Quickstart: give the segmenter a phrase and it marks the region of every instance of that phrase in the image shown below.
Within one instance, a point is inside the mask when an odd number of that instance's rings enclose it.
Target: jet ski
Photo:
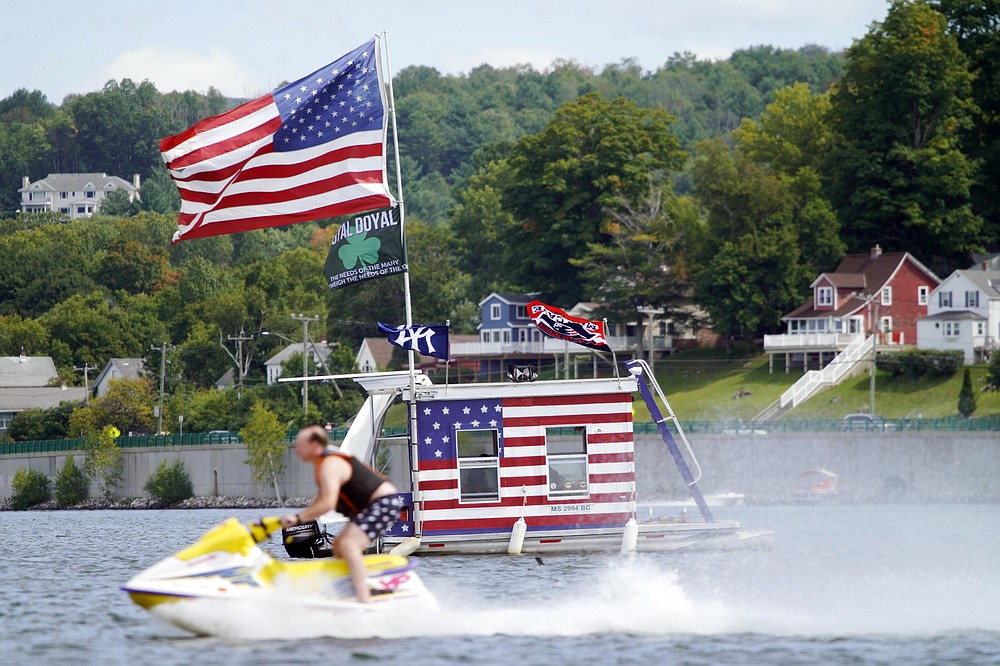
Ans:
[[[300,561],[277,561],[258,546],[280,528],[279,517],[265,517],[246,524],[232,518],[206,532],[197,542],[141,572],[120,587],[134,602],[156,616],[196,634],[209,635],[214,633],[211,614],[220,615],[249,603],[267,609],[276,604],[306,611],[325,611],[336,614],[359,613],[369,614],[392,608],[407,612],[437,609],[436,600],[425,587],[414,569],[414,563],[405,557],[388,554],[366,555],[364,560],[368,573],[368,584],[372,593],[370,604],[357,603],[347,564],[341,559],[319,559]],[[198,612],[182,613],[185,607],[197,606]]]

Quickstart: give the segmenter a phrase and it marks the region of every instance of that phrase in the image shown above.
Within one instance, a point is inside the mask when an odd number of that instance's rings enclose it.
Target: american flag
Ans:
[[[610,527],[622,527],[634,513],[635,490],[631,402],[630,393],[431,401],[418,403],[417,417],[418,484],[422,501],[422,530],[425,534],[462,533],[467,534],[509,531],[517,518],[524,516],[529,530]],[[470,503],[460,502],[457,432],[469,430],[497,430],[500,491],[499,501]],[[573,498],[550,497],[545,435],[547,427],[581,428],[586,430],[587,489]]]
[[[200,121],[186,131],[161,141],[162,157],[181,194],[182,205],[173,242],[306,221],[387,207],[394,202],[386,184],[385,159],[386,126],[382,85],[380,81],[378,42],[375,38],[327,66],[287,86],[223,114]]]

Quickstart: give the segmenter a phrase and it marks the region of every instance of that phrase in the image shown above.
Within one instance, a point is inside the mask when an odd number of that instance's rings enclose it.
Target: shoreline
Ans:
[[[91,498],[73,506],[58,507],[54,499],[22,509],[12,509],[10,498],[0,500],[0,511],[18,511],[29,512],[33,511],[144,510],[180,509],[190,510],[199,509],[261,509],[306,507],[312,500],[308,498],[289,498],[282,500],[270,498],[214,496],[190,497],[173,505],[164,505],[149,497],[125,498],[118,498],[108,501],[101,498]]]

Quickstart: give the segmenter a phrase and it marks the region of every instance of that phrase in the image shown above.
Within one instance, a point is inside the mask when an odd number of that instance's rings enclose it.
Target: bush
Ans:
[[[191,481],[182,461],[178,459],[173,464],[168,466],[166,460],[162,461],[155,472],[147,479],[144,488],[158,503],[168,506],[193,496],[193,491]]]
[[[965,368],[964,374],[958,402],[958,411],[962,417],[968,418],[977,410],[977,403],[976,396],[973,390],[969,369]]]
[[[945,378],[953,376],[964,363],[964,355],[960,350],[915,349],[902,352],[884,354],[878,357],[877,362],[878,368],[889,372],[892,376],[910,379],[916,379],[924,377],[933,378]]]
[[[76,505],[86,499],[88,487],[88,480],[82,469],[76,466],[73,456],[67,456],[65,464],[56,478],[54,486],[57,506],[61,508]]]
[[[27,468],[21,468],[16,471],[12,480],[13,494],[11,500],[12,508],[19,510],[47,501],[49,497],[49,479],[41,472]]]

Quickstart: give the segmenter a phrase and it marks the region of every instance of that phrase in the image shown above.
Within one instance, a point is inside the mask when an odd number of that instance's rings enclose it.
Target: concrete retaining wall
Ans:
[[[786,502],[800,485],[800,472],[821,466],[839,474],[840,500],[848,502],[881,501],[1000,501],[1000,433],[899,433],[693,435],[689,438],[705,473],[699,485],[705,493],[731,491],[746,493],[751,502]],[[123,497],[146,496],[143,486],[162,460],[182,460],[191,478],[195,496],[274,497],[274,488],[253,483],[242,444],[124,449],[124,481],[117,494]],[[636,471],[640,499],[685,497],[686,489],[662,441],[651,435],[636,439]],[[54,480],[69,454],[82,467],[83,452],[0,456],[0,498],[9,498],[13,474],[22,466],[38,470]],[[310,497],[316,493],[312,468],[301,463],[290,448],[286,453],[286,470],[279,481],[283,497]],[[405,477],[405,448],[393,447],[386,470],[391,481],[402,487]],[[98,496],[97,487],[91,487],[90,497]]]

